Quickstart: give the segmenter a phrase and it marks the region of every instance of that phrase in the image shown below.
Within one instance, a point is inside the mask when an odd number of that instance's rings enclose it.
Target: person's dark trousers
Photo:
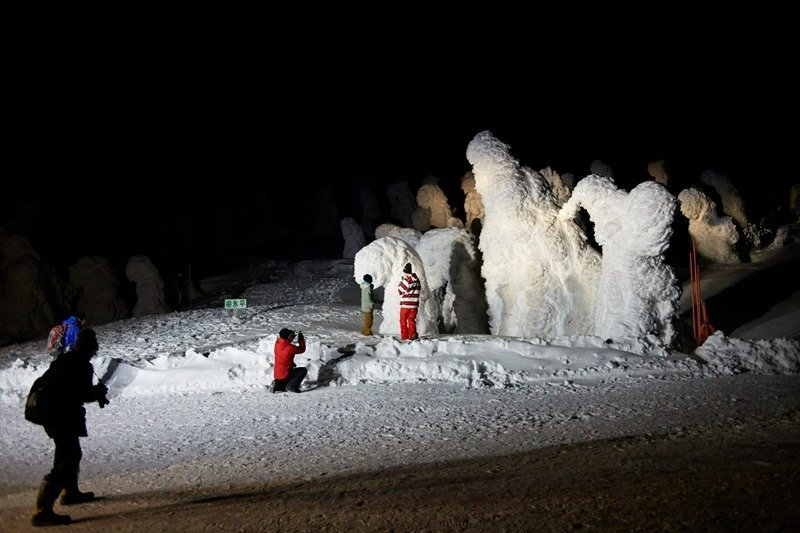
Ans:
[[[77,481],[79,472],[79,467],[82,456],[82,452],[78,435],[73,433],[62,433],[58,432],[52,436],[55,445],[54,462],[51,472],[45,476],[46,480],[63,488],[71,489],[73,484],[77,485]]]
[[[299,392],[301,383],[307,374],[307,369],[304,367],[296,367],[290,370],[289,377],[286,381],[286,390],[293,392]]]

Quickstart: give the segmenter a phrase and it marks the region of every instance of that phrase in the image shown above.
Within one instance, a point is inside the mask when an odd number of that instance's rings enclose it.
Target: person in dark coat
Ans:
[[[93,386],[93,368],[90,361],[99,348],[95,332],[89,328],[79,332],[73,351],[63,353],[54,360],[46,372],[50,374],[47,381],[50,394],[59,400],[47,415],[48,420],[44,425],[45,433],[54,441],[55,449],[53,468],[43,479],[37,497],[35,513],[32,519],[33,526],[57,525],[71,523],[71,516],[55,514],[53,505],[60,492],[64,492],[60,501],[63,506],[91,501],[96,498],[92,492],[81,492],[78,487],[79,466],[82,455],[79,438],[88,436],[83,403],[97,402],[101,408],[108,404],[107,389],[101,382]]]
[[[300,392],[300,385],[307,373],[306,367],[297,367],[294,361],[294,356],[298,354],[304,353],[306,345],[302,331],[298,335],[298,345],[291,344],[295,337],[295,332],[285,328],[280,330],[274,349],[275,360],[274,365],[274,380],[272,386],[272,393],[289,390],[288,391],[297,393]]]

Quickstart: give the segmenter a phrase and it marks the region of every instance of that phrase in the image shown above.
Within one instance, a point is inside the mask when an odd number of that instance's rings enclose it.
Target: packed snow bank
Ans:
[[[708,338],[703,345],[696,349],[695,354],[704,360],[714,370],[723,374],[736,374],[744,372],[775,373],[785,374],[796,373],[800,370],[800,341],[787,339],[780,339],[744,340],[726,337],[720,330]]]
[[[637,341],[606,342],[595,336],[560,337],[548,343],[543,340],[480,335],[444,336],[412,342],[401,341],[394,337],[384,337],[375,345],[357,342],[344,348],[310,339],[305,354],[295,356],[296,363],[310,369],[304,387],[399,383],[445,383],[478,388],[488,387],[501,388],[528,383],[579,378],[585,379],[630,376],[651,376],[677,374],[690,376],[732,374],[747,371],[763,373],[794,373],[800,371],[800,344],[784,339],[752,342],[726,338],[717,332],[696,353],[707,365],[683,354],[666,352],[655,337]],[[93,361],[97,373],[109,386],[109,397],[169,395],[263,388],[271,383],[276,335],[266,335],[257,342],[223,347],[204,355],[190,349],[181,355],[164,355],[148,361],[136,361],[97,356]],[[49,360],[36,365],[18,360],[0,373],[0,399],[7,404],[22,403],[32,383],[47,368]]]

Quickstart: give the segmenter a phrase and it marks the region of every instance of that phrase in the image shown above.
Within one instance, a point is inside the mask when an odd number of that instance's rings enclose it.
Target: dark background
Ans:
[[[589,79],[567,85],[515,82],[482,85],[479,79],[434,86],[377,80],[339,87],[331,83],[280,86],[233,76],[229,83],[210,82],[201,76],[185,81],[178,76],[142,79],[119,76],[98,86],[65,87],[33,105],[26,103],[10,151],[17,163],[8,169],[0,205],[0,225],[29,239],[45,260],[62,271],[84,254],[105,255],[120,269],[132,254],[149,254],[162,270],[192,263],[196,276],[206,276],[265,259],[331,258],[341,255],[342,235],[318,236],[311,231],[311,201],[320,185],[332,186],[339,217],[360,216],[353,197],[358,187],[374,187],[388,222],[384,187],[397,177],[407,177],[414,193],[425,177],[436,175],[460,216],[464,200],[458,180],[470,168],[465,157],[466,146],[475,134],[486,129],[511,146],[511,153],[526,166],[574,173],[577,182],[598,157],[612,167],[619,187],[629,189],[647,178],[648,162],[664,158],[671,180],[668,188],[676,195],[709,168],[725,173],[739,187],[751,218],[757,220],[788,201],[789,185],[796,181],[797,103],[788,86],[742,83],[736,76],[711,79],[688,73],[686,79],[669,85],[643,77],[619,84]]]

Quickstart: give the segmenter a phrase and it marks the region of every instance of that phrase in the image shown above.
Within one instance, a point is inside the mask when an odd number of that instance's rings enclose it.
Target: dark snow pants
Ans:
[[[73,489],[77,484],[79,472],[79,467],[82,456],[82,452],[78,435],[74,433],[64,432],[59,432],[52,436],[55,446],[54,461],[52,470],[45,476],[45,480],[62,488]]]
[[[290,370],[288,378],[283,380],[275,380],[275,391],[282,391],[286,390],[295,392],[299,392],[301,383],[307,374],[307,369],[304,367],[295,367]]]

